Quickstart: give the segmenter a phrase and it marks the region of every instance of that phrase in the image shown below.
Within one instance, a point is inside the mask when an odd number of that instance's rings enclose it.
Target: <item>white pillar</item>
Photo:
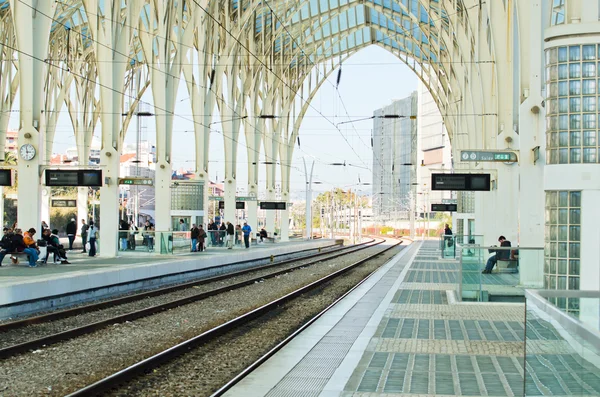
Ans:
[[[56,2],[35,2],[31,0],[12,0],[10,4],[17,45],[25,56],[19,56],[18,65],[20,76],[19,87],[20,103],[19,107],[20,127],[18,138],[18,145],[31,144],[37,150],[37,155],[29,161],[20,158],[18,165],[19,182],[18,191],[18,224],[20,228],[25,229],[32,227],[39,228],[40,222],[40,204],[41,188],[39,171],[44,151],[43,141],[44,131],[42,112],[42,101],[47,63],[43,60],[47,59],[51,21],[48,15],[53,15],[56,7]]]
[[[101,166],[103,170],[103,176],[107,182],[100,189],[100,216],[96,215],[96,219],[93,220],[96,226],[100,220],[99,231],[100,236],[98,248],[100,248],[99,255],[103,257],[113,257],[117,256],[118,245],[117,242],[117,232],[119,228],[119,187],[118,183],[119,171],[119,153],[114,147],[110,146],[106,147],[101,152]]]
[[[224,195],[224,205],[225,207],[224,212],[224,216],[225,220],[234,223],[235,221],[235,216],[236,208],[235,210],[236,184],[236,180],[231,176],[225,178]]]
[[[286,209],[280,212],[280,240],[283,242],[289,241],[289,229],[290,211],[289,204],[290,206],[289,199],[289,192],[285,191],[282,194],[282,200],[286,202]]]
[[[265,230],[272,236],[275,231],[275,210],[266,210],[266,221]],[[269,188],[267,192],[267,200],[265,201],[275,201],[276,197],[275,192],[273,188]]]
[[[312,239],[312,231],[313,227],[312,216],[312,179],[314,167],[314,159],[311,166],[310,175],[307,171],[306,162],[303,157],[303,162],[304,166],[306,181],[306,208],[305,212],[306,234],[306,239]]]
[[[258,201],[257,200],[246,202],[246,220],[248,224],[252,229],[253,233],[258,226],[257,217],[258,205]],[[249,186],[249,196],[257,197],[257,186],[253,184]]]
[[[79,229],[81,226],[81,219],[85,220],[86,224],[89,222],[88,197],[88,187],[79,187],[77,197],[77,224]]]
[[[170,164],[159,160],[155,170],[155,212],[156,230],[161,232],[172,230],[171,223],[171,193],[170,189],[172,172]]]
[[[524,13],[529,12],[526,26],[521,26],[522,30],[520,40],[522,58],[521,62],[523,95],[525,98],[520,105],[519,118],[520,143],[519,174],[519,245],[526,247],[537,247],[542,248],[544,244],[544,208],[545,210],[543,181],[545,158],[545,109],[542,105],[542,79],[540,75],[542,68],[542,14],[540,2],[532,1],[521,4]],[[530,251],[522,250],[519,254],[522,265],[519,270],[520,278],[520,284],[527,287],[539,288],[543,287],[543,251]],[[534,147],[538,147],[539,159],[534,160],[533,151]]]
[[[50,225],[50,219],[51,193],[51,187],[43,187],[41,191],[41,220],[46,222],[51,228],[57,227],[61,227],[64,225]],[[36,224],[35,228],[38,229],[38,226]],[[40,235],[42,230],[39,230]],[[40,224],[39,228],[41,228]]]

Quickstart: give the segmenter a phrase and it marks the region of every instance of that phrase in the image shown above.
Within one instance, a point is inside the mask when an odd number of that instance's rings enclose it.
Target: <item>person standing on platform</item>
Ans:
[[[191,230],[190,229],[191,235],[191,252],[197,252],[197,247],[199,235],[199,230],[195,223],[194,225],[193,223]]]
[[[129,226],[126,220],[121,220],[119,226],[119,231],[120,247],[121,251],[126,251],[127,249],[127,242]]]
[[[218,228],[215,222],[213,221],[212,220],[208,226],[208,228],[210,236],[211,244],[213,247],[217,245],[217,238]]]
[[[452,231],[449,225],[447,224],[445,224],[444,233],[444,243],[446,246],[451,247],[453,246],[452,237]]]
[[[250,235],[252,230],[250,226],[246,223],[248,222],[244,222],[244,226],[242,228],[243,236],[244,240],[245,248],[249,248],[250,244],[249,243]]]
[[[41,230],[42,234],[45,229],[49,229],[49,228],[48,224],[44,221],[42,221],[41,224]]]
[[[89,224],[88,233],[89,241],[90,245],[89,254],[90,257],[94,257],[96,254],[96,240],[98,236],[98,230],[95,226],[93,221],[90,220]]]
[[[243,233],[240,225],[238,223],[235,228],[235,235],[236,239],[235,243],[237,247],[238,244],[241,247],[243,237]]]
[[[200,224],[198,234],[199,232],[198,239],[198,251],[201,252],[205,250],[205,240],[207,236],[207,234],[202,225],[201,226]]]
[[[83,248],[82,253],[86,253],[86,247],[88,236],[88,229],[89,227],[86,222],[85,219],[81,219],[81,223],[82,223],[80,231],[82,243]]]
[[[224,242],[226,235],[226,224],[223,220],[219,228],[219,240],[218,242],[219,246],[223,246],[225,241]]]
[[[77,226],[74,218],[71,218],[70,222],[66,225],[66,233],[68,238],[69,244],[69,250],[70,252],[73,248],[73,242],[74,242],[77,230]]]
[[[227,231],[227,247],[228,249],[232,249],[235,236],[235,230],[233,225],[231,222],[227,222],[226,233]]]

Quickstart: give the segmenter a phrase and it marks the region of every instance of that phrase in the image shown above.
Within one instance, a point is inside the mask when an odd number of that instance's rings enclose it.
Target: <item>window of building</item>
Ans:
[[[581,191],[546,191],[545,208],[545,236],[544,259],[544,287],[548,289],[571,290],[578,290],[580,283],[581,219]]]
[[[547,87],[546,91],[547,115],[546,125],[547,139],[547,164],[599,163],[600,140],[598,138],[600,123],[598,112],[598,103],[599,87],[598,72],[600,68],[600,46],[593,44],[553,47],[546,51],[546,71]]]
[[[565,0],[553,0],[552,5],[552,16],[551,25],[555,25],[564,24],[565,22]]]

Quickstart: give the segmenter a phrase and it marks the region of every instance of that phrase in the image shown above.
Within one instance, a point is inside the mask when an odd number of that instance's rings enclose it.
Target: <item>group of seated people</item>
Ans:
[[[17,254],[26,254],[28,258],[29,267],[35,267],[39,259],[40,250],[34,238],[36,231],[33,227],[24,232],[15,225],[13,228],[3,228],[3,236],[0,242],[0,266],[2,266],[2,262],[5,256],[9,254],[13,263],[18,265],[19,261]],[[50,253],[54,253],[54,263],[60,262],[62,264],[69,264],[64,247],[60,243],[57,229],[44,229],[42,233],[42,240],[46,245],[46,257],[40,262],[46,264]]]

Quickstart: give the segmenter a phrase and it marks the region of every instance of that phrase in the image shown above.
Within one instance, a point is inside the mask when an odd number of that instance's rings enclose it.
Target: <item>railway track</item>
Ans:
[[[309,266],[363,250],[383,242],[371,241],[353,246],[344,247],[301,257],[282,261],[181,284],[66,310],[54,312],[39,316],[0,325],[0,359],[46,346],[94,332],[112,325],[131,321],[195,302],[270,278],[276,277],[303,267]],[[87,315],[89,320],[76,318],[73,325],[67,321],[63,324],[58,321]],[[126,305],[142,301],[144,307],[132,309]],[[112,312],[116,308],[120,308],[115,315],[102,316],[102,311]],[[153,303],[156,298],[160,298],[160,303]],[[205,286],[205,290],[199,290],[200,286]],[[36,337],[29,337],[32,333]]]
[[[313,322],[325,312],[324,307],[331,307],[365,279],[396,253],[400,243],[388,247],[378,249],[373,253],[344,267],[234,318],[209,330],[142,360],[73,393],[68,396],[87,396],[107,394],[120,396],[129,395],[144,395],[152,389],[152,381],[144,380],[146,375],[156,378],[163,374],[172,374],[171,368],[178,368],[185,356],[193,356],[198,350],[217,351],[225,346],[232,346],[233,351],[238,349],[232,340],[240,337],[253,335],[253,327],[269,328],[271,323],[278,322],[279,314],[286,315],[291,319],[282,321],[296,324],[285,332],[285,337],[278,336],[276,343],[270,340],[257,357],[248,366],[237,371],[236,376],[232,376],[225,380],[221,379],[219,384],[207,386],[219,397],[246,375],[276,352],[303,329]],[[302,300],[311,299],[318,295],[315,291],[320,290],[325,294],[336,288],[331,286],[341,282],[343,293],[331,298],[307,319],[299,318],[304,309]],[[209,395],[194,388],[193,395]],[[361,265],[369,265],[373,266],[360,273]],[[178,390],[183,395],[189,395],[191,391]],[[254,343],[264,342],[256,340],[256,336],[252,336]],[[157,395],[165,395],[163,391],[156,391]],[[379,263],[375,263],[377,257],[382,257]],[[178,391],[172,390],[173,395],[179,395]],[[217,362],[220,358],[212,358],[213,362]],[[204,349],[196,349],[201,345]],[[376,247],[373,243],[369,248]],[[162,370],[161,366],[169,367]],[[351,280],[344,280],[345,276]]]

